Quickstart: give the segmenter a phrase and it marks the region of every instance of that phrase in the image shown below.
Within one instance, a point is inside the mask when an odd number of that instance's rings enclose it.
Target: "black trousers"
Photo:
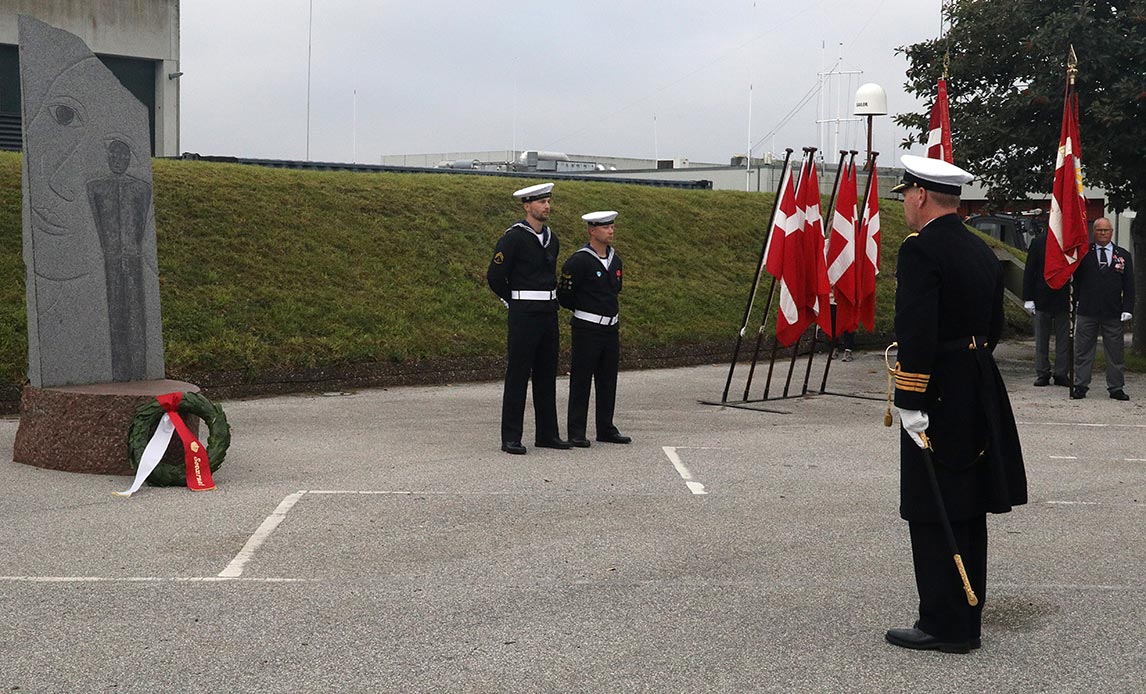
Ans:
[[[549,440],[559,438],[556,404],[556,376],[558,361],[559,335],[557,311],[538,312],[516,311],[511,309],[508,314],[507,363],[501,417],[501,436],[503,442],[518,442],[522,440],[525,404],[528,387],[532,380],[536,440]]]
[[[964,641],[980,637],[982,608],[986,598],[987,548],[986,515],[981,515],[966,521],[952,522],[953,533],[972,587],[980,603],[975,608],[969,605],[956,567],[940,524],[909,522],[916,581],[920,599],[918,628],[931,635],[946,641]]]
[[[585,438],[587,427],[588,404],[592,385],[596,386],[595,415],[597,437],[619,433],[613,422],[619,361],[619,332],[578,326],[575,318],[572,329],[572,346],[570,376],[570,391],[568,411],[568,431],[570,438]]]

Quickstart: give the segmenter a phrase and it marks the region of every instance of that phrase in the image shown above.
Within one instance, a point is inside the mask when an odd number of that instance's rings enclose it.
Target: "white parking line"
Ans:
[[[250,560],[254,553],[284,519],[286,514],[307,491],[303,490],[289,495],[283,499],[275,510],[268,516],[231,561],[218,576],[222,578],[235,578],[242,574],[245,564]]]
[[[704,485],[695,481],[691,473],[678,456],[675,447],[670,447],[664,446],[662,449],[681,477],[691,492],[695,495],[704,495],[708,493],[705,489]]]
[[[1065,422],[1047,422],[1025,421],[1017,421],[1016,425],[1031,426],[1072,427],[1097,428],[1146,428],[1146,424],[1095,423]]]
[[[191,582],[217,583],[228,582],[277,583],[311,582],[316,579],[280,578],[238,578],[211,576],[213,577],[106,577],[84,576],[0,576],[0,582],[55,583],[118,583]]]

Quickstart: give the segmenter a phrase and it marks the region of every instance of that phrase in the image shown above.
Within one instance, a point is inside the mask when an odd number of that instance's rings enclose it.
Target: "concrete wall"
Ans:
[[[84,40],[94,53],[147,59],[157,61],[155,93],[156,156],[173,156],[179,154],[179,80],[169,76],[179,72],[179,0],[0,0],[0,43],[18,44],[17,15],[26,14],[77,35]]]

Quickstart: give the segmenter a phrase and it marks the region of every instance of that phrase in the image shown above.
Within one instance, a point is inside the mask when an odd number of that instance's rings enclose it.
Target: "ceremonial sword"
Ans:
[[[919,435],[924,444],[921,450],[925,467],[945,537],[961,580],[968,604],[973,607],[978,605],[979,601],[970,584],[946,509],[937,477],[932,456],[933,449],[929,437],[921,431]],[[887,409],[884,418],[884,425],[890,427],[892,423],[891,406],[894,383],[894,376],[897,372],[897,367],[890,366],[889,351],[899,345],[894,341],[885,351],[885,364],[888,370],[888,384]]]

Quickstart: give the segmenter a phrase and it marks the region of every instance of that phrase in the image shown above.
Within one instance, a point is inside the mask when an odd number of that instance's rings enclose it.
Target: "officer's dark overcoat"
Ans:
[[[937,475],[951,521],[967,520],[987,512],[1001,513],[1027,501],[1026,479],[1019,438],[1007,393],[992,353],[1003,327],[1003,279],[1000,264],[987,245],[962,224],[957,214],[939,217],[905,240],[898,254],[895,331],[899,345],[895,397],[896,407],[924,411],[930,416],[927,434],[932,440]],[[901,516],[908,521],[935,522],[938,518],[921,451],[906,432],[901,431]]]

